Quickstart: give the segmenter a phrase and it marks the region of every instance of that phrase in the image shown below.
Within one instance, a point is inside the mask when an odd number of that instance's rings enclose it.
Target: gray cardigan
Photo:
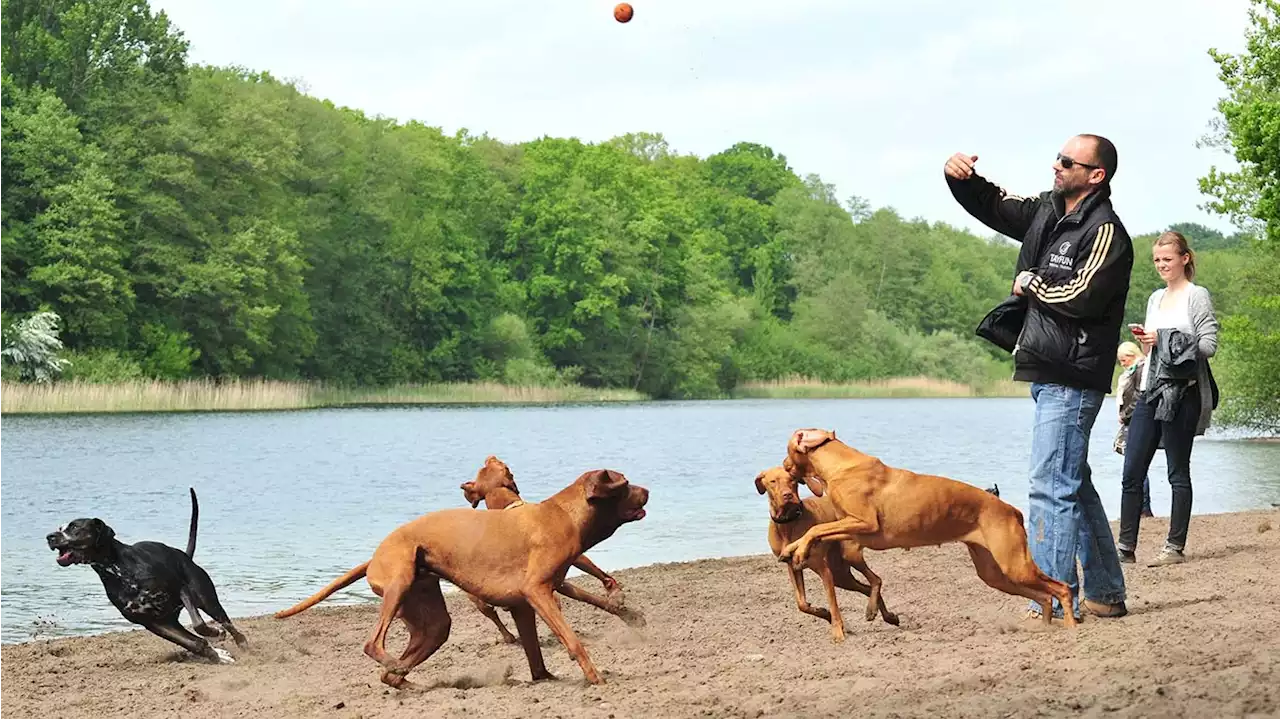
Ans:
[[[1217,321],[1209,291],[1205,288],[1191,283],[1188,287],[1188,312],[1197,340],[1197,349],[1200,360],[1197,379],[1201,401],[1201,410],[1195,434],[1203,435],[1210,424],[1213,409],[1212,392],[1209,380],[1209,370],[1208,359],[1214,356],[1217,350],[1219,325]],[[1152,293],[1148,301],[1146,310],[1148,318],[1157,309],[1160,299],[1166,291],[1164,287]]]

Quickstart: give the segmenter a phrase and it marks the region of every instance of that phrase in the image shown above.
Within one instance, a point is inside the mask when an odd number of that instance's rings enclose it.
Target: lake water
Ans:
[[[526,500],[543,500],[589,469],[609,467],[652,490],[646,519],[626,526],[588,555],[607,571],[655,563],[768,552],[766,501],[752,487],[756,472],[781,462],[790,432],[799,427],[835,428],[842,440],[889,463],[986,487],[998,482],[1003,498],[1025,510],[1032,402],[1028,399],[860,399],[677,402],[539,407],[410,407],[283,412],[21,417],[3,419],[0,594],[2,642],[134,628],[111,607],[94,572],[86,566],[57,567],[44,535],[76,517],[100,517],[126,542],[153,540],[184,547],[190,511],[187,486],[195,486],[201,507],[197,560],[212,576],[224,605],[232,617],[269,613],[293,604],[368,557],[386,534],[405,521],[437,508],[465,506],[458,484],[473,477],[487,455],[496,454],[510,465]],[[1196,514],[1262,508],[1280,500],[1280,445],[1217,439],[1212,431],[1193,451]],[[1119,514],[1121,458],[1109,448],[1116,425],[1113,398],[1107,398],[1093,436],[1091,455],[1097,486],[1112,520]],[[1162,452],[1151,467],[1156,514],[1167,516],[1170,496]],[[373,597],[363,580],[330,599],[330,603],[367,601]]]

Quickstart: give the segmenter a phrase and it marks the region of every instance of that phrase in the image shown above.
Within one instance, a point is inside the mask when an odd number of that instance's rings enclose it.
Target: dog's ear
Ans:
[[[473,509],[477,507],[482,498],[475,488],[474,482],[469,481],[462,484],[460,486],[464,493],[464,496],[471,505]]]
[[[603,499],[611,496],[624,489],[629,483],[626,477],[620,473],[612,470],[601,469],[586,473],[581,478],[585,480],[587,500],[598,499]]]
[[[504,486],[511,490],[513,492],[518,495],[521,494],[510,470],[507,467],[504,472]]]
[[[820,497],[824,495],[825,491],[825,482],[816,475],[810,473],[805,475],[804,479],[804,483],[814,495]]]
[[[793,441],[796,447],[797,452],[801,454],[806,454],[810,451],[829,439],[835,439],[835,433],[817,429],[802,429],[796,431],[793,435]]]
[[[115,533],[113,529],[99,518],[93,518],[92,521],[98,536],[101,541],[108,541],[114,539]]]
[[[765,494],[766,489],[763,483],[763,479],[766,473],[762,471],[756,476],[755,481],[755,487],[757,490],[758,494]]]

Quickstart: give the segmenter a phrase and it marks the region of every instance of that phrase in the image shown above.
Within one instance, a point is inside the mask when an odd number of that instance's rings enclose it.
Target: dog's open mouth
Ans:
[[[636,508],[628,510],[622,515],[626,521],[637,521],[643,519],[646,515],[646,510],[642,507],[636,507]]]
[[[68,548],[53,548],[60,553],[59,554],[56,560],[59,565],[65,567],[75,563],[75,557],[72,549]]]

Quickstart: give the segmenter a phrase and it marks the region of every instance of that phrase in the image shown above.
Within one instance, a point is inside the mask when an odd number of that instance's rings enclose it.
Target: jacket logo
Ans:
[[[1070,272],[1074,269],[1074,257],[1068,253],[1071,251],[1072,244],[1069,240],[1061,243],[1056,252],[1050,252],[1048,260],[1049,267],[1053,269],[1062,270]]]

